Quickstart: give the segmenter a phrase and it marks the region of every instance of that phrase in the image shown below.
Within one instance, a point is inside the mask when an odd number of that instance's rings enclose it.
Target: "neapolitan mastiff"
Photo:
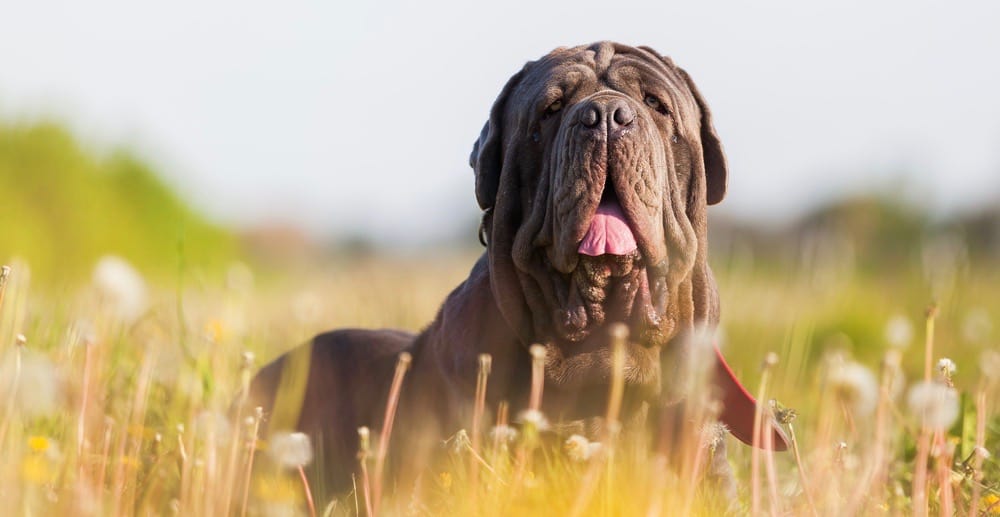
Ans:
[[[505,84],[471,153],[476,198],[484,213],[481,237],[487,247],[465,281],[448,296],[434,321],[419,335],[390,330],[338,330],[321,335],[263,368],[251,385],[252,404],[262,404],[275,426],[295,427],[313,436],[327,484],[335,489],[349,488],[357,462],[358,426],[380,429],[389,387],[399,352],[410,351],[414,360],[402,391],[393,441],[407,449],[393,451],[396,464],[421,465],[439,440],[469,425],[480,353],[493,355],[487,401],[489,408],[507,400],[514,412],[527,406],[531,372],[530,344],[544,344],[546,353],[543,411],[552,421],[580,421],[603,415],[612,363],[607,328],[613,322],[625,322],[632,333],[626,356],[626,412],[668,410],[680,403],[675,380],[682,377],[687,332],[700,325],[715,327],[719,318],[719,300],[707,259],[707,206],[721,202],[726,192],[727,164],[709,109],[686,72],[650,48],[603,42],[556,50],[524,67]],[[720,418],[736,437],[751,442],[755,404],[719,356],[713,356],[723,407]],[[786,447],[782,433],[774,427],[775,449]]]

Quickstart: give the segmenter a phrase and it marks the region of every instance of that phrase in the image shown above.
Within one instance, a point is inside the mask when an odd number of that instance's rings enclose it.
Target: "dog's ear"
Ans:
[[[706,176],[707,202],[710,206],[723,201],[727,190],[728,174],[728,167],[726,157],[722,148],[721,142],[713,125],[711,111],[698,89],[686,71],[679,67],[674,67],[684,80],[696,101],[701,114],[700,127],[700,135]]]
[[[493,208],[497,197],[502,167],[503,143],[503,119],[507,100],[511,92],[521,80],[524,69],[510,78],[495,101],[491,109],[489,119],[482,129],[478,139],[474,142],[469,162],[475,173],[475,190],[477,201],[482,210],[487,210]]]
[[[696,102],[701,114],[700,125],[700,136],[706,176],[707,204],[713,205],[723,201],[727,190],[728,174],[727,161],[719,138],[713,125],[711,112],[700,92],[686,71],[675,65],[669,57],[660,54],[650,47],[641,46],[640,49],[652,55],[660,60],[670,69],[676,72],[685,82]]]

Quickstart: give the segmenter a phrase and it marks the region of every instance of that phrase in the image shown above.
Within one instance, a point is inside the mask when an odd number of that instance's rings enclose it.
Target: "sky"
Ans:
[[[19,1],[4,8],[0,21],[0,116],[7,120],[55,119],[69,124],[83,141],[101,151],[127,145],[151,161],[195,206],[219,221],[247,226],[276,221],[296,225],[315,235],[366,234],[380,239],[418,242],[453,235],[478,218],[467,154],[506,78],[553,48],[607,39],[652,46],[689,71],[710,105],[731,166],[728,198],[713,211],[764,222],[785,220],[820,202],[852,192],[896,191],[939,212],[960,211],[1000,200],[1000,3],[905,1],[613,2],[609,1],[452,3],[383,1],[274,2],[177,0],[159,3],[99,0],[90,2]]]

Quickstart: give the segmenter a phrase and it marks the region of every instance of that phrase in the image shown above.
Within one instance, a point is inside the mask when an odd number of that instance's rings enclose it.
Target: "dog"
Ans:
[[[380,428],[399,353],[409,352],[413,364],[405,379],[394,427],[405,450],[390,450],[396,465],[424,466],[440,440],[469,425],[476,386],[478,357],[490,353],[493,363],[486,396],[488,415],[504,400],[515,412],[528,406],[532,361],[528,346],[541,343],[545,350],[543,411],[552,421],[583,421],[603,416],[612,366],[607,328],[621,322],[630,330],[625,359],[625,413],[677,407],[688,395],[676,386],[685,375],[686,338],[695,328],[717,326],[720,302],[707,260],[707,207],[723,200],[727,190],[728,165],[707,104],[686,72],[650,48],[601,42],[556,50],[525,66],[504,85],[472,150],[469,162],[475,173],[475,196],[484,214],[479,236],[486,248],[465,281],[450,293],[433,322],[418,335],[392,330],[345,329],[322,334],[263,368],[252,381],[249,404],[263,406],[271,429],[298,429],[312,437],[326,482],[333,490],[348,489],[358,461],[358,427]],[[723,421],[739,440],[752,443],[755,403],[719,355],[712,356]],[[774,449],[784,449],[786,439],[776,424],[771,425]]]

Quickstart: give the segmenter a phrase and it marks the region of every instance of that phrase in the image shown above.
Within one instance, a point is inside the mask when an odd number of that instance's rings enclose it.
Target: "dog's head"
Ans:
[[[547,343],[551,351],[549,381],[557,385],[578,385],[592,379],[606,379],[607,345],[605,327],[612,322],[627,323],[638,346],[630,348],[631,383],[651,382],[658,376],[656,354],[651,352],[699,322],[715,323],[717,308],[713,285],[706,263],[706,206],[720,202],[726,193],[726,161],[707,106],[687,73],[651,49],[604,42],[587,46],[561,48],[527,65],[510,79],[493,106],[490,117],[472,151],[470,162],[476,173],[476,197],[486,214],[484,229],[490,257],[492,287],[504,317],[526,342]]]
[[[616,322],[628,324],[632,338],[626,347],[625,381],[642,398],[660,405],[684,396],[691,364],[691,341],[682,337],[697,326],[718,324],[718,301],[707,259],[707,206],[721,202],[725,195],[728,174],[726,160],[707,105],[687,73],[650,48],[603,42],[585,46],[557,49],[537,61],[528,63],[505,84],[471,153],[470,162],[475,171],[476,197],[484,213],[482,233],[488,248],[491,289],[502,316],[524,344],[541,343],[546,346],[546,384],[564,393],[599,394],[610,379],[611,359],[607,327]],[[716,349],[709,360],[723,404],[721,419],[744,442],[751,443],[756,402],[740,384]],[[773,425],[774,447],[783,450],[787,443],[779,427]]]

